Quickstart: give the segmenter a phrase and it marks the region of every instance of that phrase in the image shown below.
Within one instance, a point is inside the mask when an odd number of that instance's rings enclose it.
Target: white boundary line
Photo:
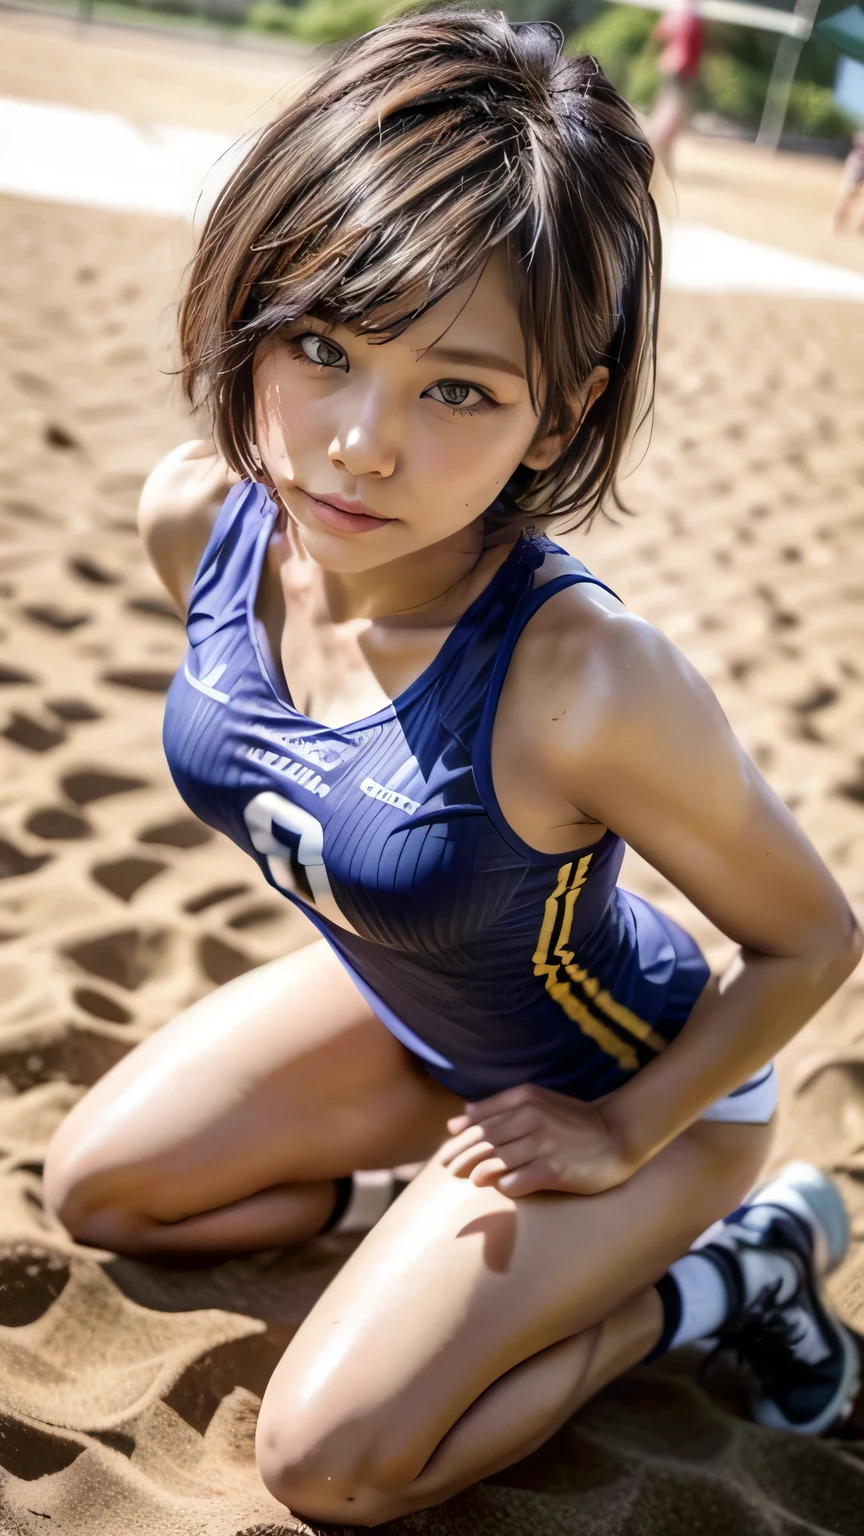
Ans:
[[[0,96],[0,193],[92,208],[199,219],[242,154],[249,140],[232,141],[219,134],[163,125],[141,126],[116,115]],[[864,276],[821,261],[811,260],[702,225],[680,224],[666,237],[666,287],[693,292],[795,295],[864,302]]]

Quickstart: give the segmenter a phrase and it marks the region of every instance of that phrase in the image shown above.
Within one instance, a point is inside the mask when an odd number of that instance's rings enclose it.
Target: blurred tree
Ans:
[[[651,38],[658,19],[657,13],[627,5],[604,5],[568,39],[568,52],[586,52],[597,57],[608,77],[625,98],[638,108],[647,109],[653,102],[659,83],[659,76],[656,65],[659,49]]]
[[[247,13],[247,23],[255,29],[286,34],[312,44],[331,44],[360,34],[379,24],[385,17],[410,9],[415,0],[325,0],[254,0]],[[493,0],[479,0],[480,5],[490,9],[504,9],[511,20],[549,20],[557,22],[566,34],[581,26],[596,12],[605,8],[602,0],[514,0],[505,4],[495,4]]]
[[[706,26],[706,49],[695,94],[695,110],[716,114],[751,130],[759,125],[778,42],[778,34],[712,22]],[[657,19],[656,13],[625,5],[606,5],[568,39],[568,50],[594,53],[617,88],[638,108],[646,111],[653,103],[659,83],[656,65],[658,49],[651,35]],[[802,51],[786,117],[786,131],[828,140],[849,140],[851,122],[834,102],[831,89],[836,68],[836,52],[816,37],[807,42]],[[843,8],[848,0],[825,0],[819,15],[826,17]]]
[[[363,33],[379,25],[385,14],[398,9],[378,0],[307,0],[303,3],[292,3],[288,0],[254,0],[247,14],[247,24],[256,30],[289,35],[303,42],[322,45],[335,43]]]
[[[488,0],[489,8],[504,8],[512,20],[554,20],[569,37],[568,50],[594,53],[617,88],[640,110],[647,111],[653,104],[659,84],[657,68],[658,46],[651,38],[659,13],[628,5],[607,4],[602,0],[510,0],[501,7]],[[711,112],[751,130],[758,127],[777,46],[777,35],[748,28],[711,23],[707,28],[706,50],[694,102],[697,111]],[[409,8],[417,0],[252,0],[246,23],[257,30],[286,34],[310,44],[331,45],[371,29],[387,17]],[[833,140],[849,138],[850,123],[831,96],[837,53],[818,38],[808,41],[802,52],[786,118],[788,131]],[[819,14],[822,19],[844,8],[849,0],[824,0]]]

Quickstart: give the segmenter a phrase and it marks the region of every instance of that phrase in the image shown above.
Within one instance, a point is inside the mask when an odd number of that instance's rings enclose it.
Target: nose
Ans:
[[[329,445],[328,454],[333,465],[354,477],[389,478],[396,468],[396,452],[393,414],[384,399],[366,394],[352,409],[346,399],[346,414]]]

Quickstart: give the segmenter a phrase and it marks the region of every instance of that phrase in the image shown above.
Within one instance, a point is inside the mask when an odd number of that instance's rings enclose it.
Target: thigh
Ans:
[[[67,1117],[53,1140],[46,1168],[46,1185],[72,1180],[93,1199],[135,1201],[155,1220],[170,1221],[218,1207],[278,1183],[330,1179],[361,1167],[384,1167],[428,1158],[446,1136],[446,1120],[459,1101],[431,1079],[371,1012],[327,943],[320,941],[244,975],[192,1006],[133,1050],[101,1079]]]
[[[369,1474],[384,1484],[405,1485],[417,1477],[447,1432],[490,1385],[525,1359],[600,1322],[657,1280],[708,1226],[736,1207],[752,1185],[770,1146],[770,1127],[716,1124],[692,1127],[619,1188],[590,1198],[549,1194],[512,1199],[456,1178],[434,1158],[353,1254],[298,1331],[266,1390],[258,1438],[271,1461],[281,1443],[288,1464]]]

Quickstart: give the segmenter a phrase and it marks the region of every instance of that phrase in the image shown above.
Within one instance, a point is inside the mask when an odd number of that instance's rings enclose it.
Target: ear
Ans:
[[[561,432],[548,434],[533,441],[522,460],[523,464],[530,469],[541,470],[548,468],[561,456],[580,428],[592,406],[605,390],[609,381],[609,371],[607,367],[600,365],[593,369],[583,385],[576,403],[576,427]]]

